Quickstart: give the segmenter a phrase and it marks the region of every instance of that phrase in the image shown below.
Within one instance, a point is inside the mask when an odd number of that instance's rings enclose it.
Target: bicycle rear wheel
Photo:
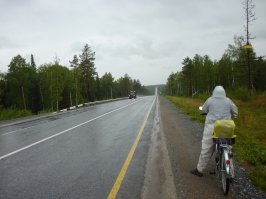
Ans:
[[[222,190],[225,196],[226,195],[227,195],[229,191],[229,185],[230,181],[226,173],[226,165],[224,151],[221,156],[221,176],[222,186]]]

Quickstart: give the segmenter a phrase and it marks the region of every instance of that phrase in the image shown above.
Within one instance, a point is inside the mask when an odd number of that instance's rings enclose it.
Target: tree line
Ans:
[[[18,55],[13,58],[8,66],[8,73],[0,73],[0,108],[11,108],[29,110],[36,114],[41,111],[57,111],[61,109],[87,102],[98,100],[108,99],[128,96],[129,90],[134,90],[139,94],[148,94],[144,86],[137,80],[133,79],[127,74],[120,78],[115,80],[111,73],[106,73],[100,78],[95,67],[95,51],[94,53],[87,43],[82,50],[80,55],[74,55],[72,60],[70,62],[70,68],[64,66],[59,63],[59,59],[55,58],[54,63],[44,64],[38,67],[37,68],[32,54],[30,63],[27,63],[26,59],[19,55]]]
[[[243,48],[245,43],[243,37],[238,37],[234,36],[234,44],[229,44],[222,57],[220,60],[211,60],[208,55],[203,56],[196,54],[193,58],[187,57],[182,61],[182,70],[175,73],[171,73],[167,79],[166,92],[171,95],[193,96],[199,93],[210,93],[216,85],[222,85],[225,89],[234,90],[239,89],[246,90],[250,89],[258,91],[266,91],[266,61],[263,56],[257,57],[254,49],[247,49]],[[247,55],[249,55],[250,69],[247,64]]]

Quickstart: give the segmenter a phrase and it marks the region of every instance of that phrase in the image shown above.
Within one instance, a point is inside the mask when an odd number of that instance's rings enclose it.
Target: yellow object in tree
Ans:
[[[253,45],[247,44],[243,46],[245,49],[251,49],[253,47],[251,46]]]
[[[213,138],[234,138],[237,136],[234,134],[235,124],[233,120],[217,120],[214,124],[214,131],[212,137]]]

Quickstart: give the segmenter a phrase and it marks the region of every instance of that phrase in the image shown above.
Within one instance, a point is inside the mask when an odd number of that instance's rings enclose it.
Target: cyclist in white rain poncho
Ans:
[[[221,86],[216,86],[211,97],[207,99],[202,108],[202,113],[207,113],[203,135],[202,144],[202,148],[201,152],[197,166],[198,167],[190,172],[193,174],[199,176],[203,176],[202,172],[203,172],[207,165],[213,153],[214,149],[214,144],[212,139],[212,135],[214,127],[214,124],[216,120],[230,120],[232,116],[233,117],[236,117],[238,113],[238,110],[235,104],[228,98],[226,96],[224,88]]]

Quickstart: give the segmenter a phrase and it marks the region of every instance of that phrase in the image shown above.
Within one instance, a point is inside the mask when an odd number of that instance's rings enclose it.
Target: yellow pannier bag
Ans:
[[[214,131],[212,137],[213,138],[234,138],[237,136],[234,134],[235,124],[233,120],[217,120],[214,124]]]

